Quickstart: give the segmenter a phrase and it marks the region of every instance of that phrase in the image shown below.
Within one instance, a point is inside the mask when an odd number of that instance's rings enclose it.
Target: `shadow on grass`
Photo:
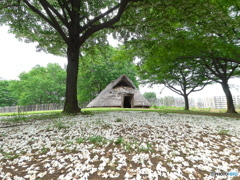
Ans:
[[[208,108],[202,109],[197,109],[193,108],[192,110],[183,110],[183,108],[175,107],[160,107],[156,108],[86,108],[82,109],[80,115],[89,115],[91,116],[99,112],[123,111],[135,111],[148,112],[169,113],[185,114],[196,115],[214,116],[223,117],[228,117],[235,118],[239,120],[240,118],[240,114],[234,114],[226,113],[225,114],[223,110],[213,110]],[[15,113],[4,113],[0,114],[0,120],[4,122],[19,122],[26,121],[52,119],[59,118],[67,115],[61,112],[61,110],[57,110],[53,111],[39,111]]]
[[[82,111],[87,112],[87,111],[96,112],[102,112],[121,111],[135,111],[150,112],[169,113],[185,114],[196,115],[215,116],[224,117],[239,118],[240,120],[240,114],[230,113],[225,113],[224,110],[220,111],[220,110],[213,111],[210,109],[199,109],[187,110],[183,110],[183,108],[169,107],[164,107],[166,108],[161,107],[157,109],[151,108],[88,108],[82,109]]]
[[[36,114],[32,114],[28,113],[22,114],[15,113],[10,115],[6,115],[1,117],[1,121],[6,122],[20,122],[34,120],[39,120],[52,119],[59,118],[65,115],[59,112],[54,112],[56,113],[46,113]]]

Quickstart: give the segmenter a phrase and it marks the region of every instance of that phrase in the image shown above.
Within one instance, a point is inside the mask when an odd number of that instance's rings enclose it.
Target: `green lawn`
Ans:
[[[198,109],[194,108],[190,109],[190,111],[183,110],[183,108],[181,107],[167,107],[163,106],[161,107],[153,108],[148,108],[144,109],[140,108],[96,108],[83,108],[82,110],[83,114],[88,114],[91,112],[98,112],[107,111],[105,112],[114,111],[145,111],[150,112],[169,113],[189,114],[205,115],[230,117],[240,118],[240,114],[231,114],[223,113],[227,110],[219,109],[214,109],[206,108]],[[38,115],[48,114],[47,117],[52,115],[49,114],[53,114],[56,116],[56,114],[61,114],[62,110],[48,110],[46,111],[34,111],[15,113],[0,113],[0,116],[16,116],[29,115],[33,115],[40,116]],[[238,112],[240,111],[238,110],[237,110]]]

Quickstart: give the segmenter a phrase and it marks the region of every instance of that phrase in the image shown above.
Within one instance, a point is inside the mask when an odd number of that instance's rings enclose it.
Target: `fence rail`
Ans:
[[[12,106],[0,107],[0,113],[8,113],[12,112],[14,113],[30,111],[36,111],[53,110],[62,110],[64,106],[63,104],[39,104],[34,105],[20,106]]]

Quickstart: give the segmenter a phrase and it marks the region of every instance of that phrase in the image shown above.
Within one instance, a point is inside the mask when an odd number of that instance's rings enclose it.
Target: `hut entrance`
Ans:
[[[123,100],[123,108],[132,108],[133,96],[133,94],[129,94],[131,95],[124,95]]]

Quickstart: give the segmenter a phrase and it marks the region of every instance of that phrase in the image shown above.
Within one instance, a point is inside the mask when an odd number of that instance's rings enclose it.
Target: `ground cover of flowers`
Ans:
[[[239,179],[239,176],[235,177],[227,176],[210,176],[210,172],[240,172],[240,120],[231,118],[164,113],[150,112],[138,112],[120,111],[118,112],[103,112],[92,115],[87,115],[65,116],[57,119],[39,120],[17,123],[12,123],[0,122],[0,179],[9,180],[39,179],[44,180],[57,179],[61,180],[80,179],[134,179],[138,180],[143,179],[207,179]]]

